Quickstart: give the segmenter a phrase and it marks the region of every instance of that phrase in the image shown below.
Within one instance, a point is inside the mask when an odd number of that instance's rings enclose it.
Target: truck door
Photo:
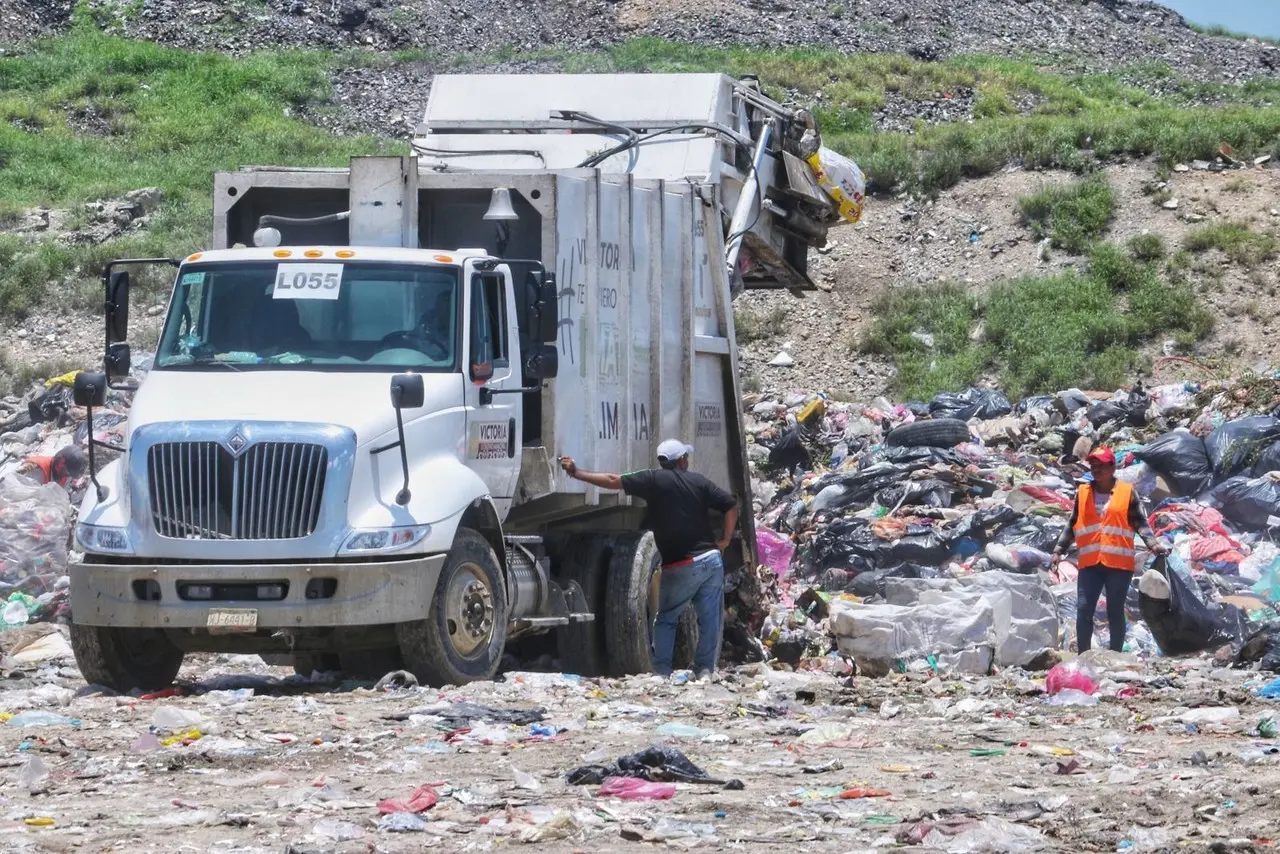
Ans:
[[[500,514],[509,508],[519,471],[522,428],[522,397],[519,392],[520,376],[516,339],[511,333],[511,323],[514,319],[513,296],[507,277],[497,271],[474,271],[468,285],[467,418],[466,464],[486,482]]]

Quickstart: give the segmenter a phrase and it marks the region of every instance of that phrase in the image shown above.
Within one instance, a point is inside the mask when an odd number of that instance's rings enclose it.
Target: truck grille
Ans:
[[[148,456],[148,483],[154,527],[159,536],[180,539],[268,540],[302,538],[313,533],[318,522],[328,461],[327,449],[322,445],[285,442],[263,442],[252,445],[237,458],[216,441],[162,443],[151,447]]]

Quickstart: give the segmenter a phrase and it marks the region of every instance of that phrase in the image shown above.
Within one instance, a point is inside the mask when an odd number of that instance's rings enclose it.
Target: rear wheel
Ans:
[[[611,557],[604,614],[605,639],[610,673],[617,676],[651,672],[653,668],[651,644],[653,627],[658,613],[661,572],[660,559],[653,535],[646,532],[623,534],[610,538]],[[682,612],[678,625],[673,663],[673,669],[691,669],[698,636],[696,614],[691,605]]]
[[[603,676],[608,670],[605,635],[605,578],[609,565],[609,556],[604,537],[584,534],[571,536],[560,557],[557,577],[564,583],[575,582],[581,587],[588,609],[596,617],[592,622],[572,623],[557,630],[557,645],[562,670],[584,676]]]
[[[425,619],[396,624],[399,647],[405,665],[422,683],[434,686],[459,685],[492,678],[499,665],[507,634],[507,613],[506,590],[501,568],[494,550],[480,534],[468,528],[459,528],[452,548],[441,571],[434,595],[428,606]]]
[[[137,689],[146,691],[162,689],[171,685],[181,666],[184,654],[161,629],[86,626],[73,624],[70,631],[71,644],[77,664],[87,683],[105,686],[122,693]]]

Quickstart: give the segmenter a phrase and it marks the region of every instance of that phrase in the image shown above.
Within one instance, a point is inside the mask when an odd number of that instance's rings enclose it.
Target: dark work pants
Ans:
[[[1133,571],[1121,571],[1099,565],[1079,569],[1077,587],[1077,627],[1078,651],[1082,653],[1090,649],[1092,644],[1094,618],[1099,597],[1105,588],[1110,636],[1110,650],[1119,652],[1123,650],[1126,627],[1125,607],[1129,586],[1134,575]]]

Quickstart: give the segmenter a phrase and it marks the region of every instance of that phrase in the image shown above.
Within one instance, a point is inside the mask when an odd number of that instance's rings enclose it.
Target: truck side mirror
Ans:
[[[558,373],[558,350],[555,345],[539,344],[534,346],[533,350],[526,359],[524,370],[524,374],[526,378],[540,381],[554,379]]]
[[[392,377],[390,386],[391,404],[396,410],[421,408],[424,404],[425,396],[423,376],[416,374],[403,374]]]
[[[108,337],[108,344],[126,340],[128,329],[130,278],[128,271],[118,270],[112,272],[108,278],[105,308]]]
[[[131,368],[131,349],[129,343],[117,342],[108,346],[104,364],[106,375],[109,380],[127,377]]]
[[[105,395],[107,384],[107,377],[102,373],[81,372],[76,375],[73,386],[73,400],[76,406],[83,407],[101,407],[105,405]]]

